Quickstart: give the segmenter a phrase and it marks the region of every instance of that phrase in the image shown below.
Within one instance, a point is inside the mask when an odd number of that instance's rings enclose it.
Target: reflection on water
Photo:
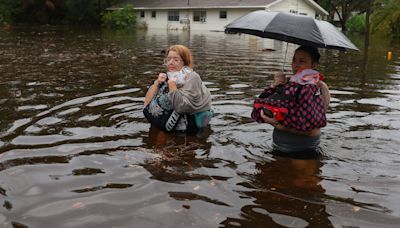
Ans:
[[[109,31],[85,31],[48,27],[18,28],[7,33],[0,32],[0,204],[0,227],[276,227],[397,227],[400,222],[399,192],[400,182],[399,130],[400,126],[399,84],[400,74],[399,43],[377,39],[372,42],[367,72],[361,69],[363,57],[359,53],[322,50],[321,70],[325,75],[333,96],[328,115],[329,122],[322,135],[322,150],[324,155],[321,159],[303,160],[270,155],[272,127],[253,122],[250,118],[251,102],[273,78],[273,73],[284,66],[287,72],[290,68],[290,58],[284,59],[285,44],[243,35],[239,36],[208,32],[189,33],[158,31],[117,32]],[[142,115],[143,100],[147,87],[162,69],[163,50],[174,43],[181,43],[190,47],[194,54],[195,68],[212,92],[214,116],[210,127],[199,137],[166,134],[150,127]],[[390,62],[385,58],[388,49],[395,54]],[[358,38],[353,37],[358,47],[364,47]],[[296,47],[289,45],[289,57]]]
[[[242,218],[229,218],[222,223],[228,226],[238,224],[245,227],[250,227],[254,224],[262,224],[266,227],[272,227],[278,224],[285,227],[330,227],[331,223],[328,218],[323,200],[324,196],[324,190],[320,184],[319,169],[322,164],[317,160],[309,160],[291,159],[280,157],[275,157],[272,161],[261,163],[256,163],[257,172],[250,175],[248,174],[244,175],[246,182],[240,184],[251,190],[244,191],[243,194],[255,200],[254,203],[241,208],[241,212]]]

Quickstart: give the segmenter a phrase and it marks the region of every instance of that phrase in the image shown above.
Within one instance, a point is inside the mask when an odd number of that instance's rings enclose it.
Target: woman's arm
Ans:
[[[167,77],[165,73],[160,73],[158,77],[150,87],[146,94],[144,101],[144,106],[147,106],[153,98],[157,93],[160,85],[163,82],[165,82]]]
[[[318,85],[318,86],[321,90],[322,98],[324,105],[325,112],[327,112],[329,106],[330,100],[331,95],[330,97],[330,95],[329,88],[326,83],[320,80],[317,85]]]
[[[282,125],[274,118],[269,117],[264,114],[263,110],[261,110],[260,113],[261,118],[263,119],[264,123],[267,123],[271,125],[275,128],[279,130],[286,131],[295,134],[310,136],[314,136],[318,135],[320,130],[318,129],[314,129],[310,131],[302,131],[292,128],[287,128]]]
[[[150,87],[146,94],[144,101],[144,106],[147,106],[156,94],[158,90],[159,86],[159,84],[156,79],[154,83],[154,84],[150,86]]]

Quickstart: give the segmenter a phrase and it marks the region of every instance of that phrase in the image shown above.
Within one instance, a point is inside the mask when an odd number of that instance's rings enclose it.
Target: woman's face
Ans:
[[[169,72],[173,72],[180,71],[184,65],[184,63],[182,59],[178,53],[174,51],[170,50],[172,51],[169,51],[168,55],[165,61],[166,61],[165,63]]]
[[[317,66],[317,64],[312,62],[312,60],[310,54],[303,50],[297,50],[294,55],[293,57],[292,66],[293,73],[295,73],[300,69],[315,69]]]

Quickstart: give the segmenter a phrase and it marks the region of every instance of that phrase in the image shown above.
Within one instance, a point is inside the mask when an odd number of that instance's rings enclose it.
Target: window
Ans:
[[[196,22],[206,22],[206,11],[193,11],[193,21]]]
[[[145,17],[145,11],[140,11],[140,17],[143,18]]]
[[[168,21],[179,21],[179,11],[175,10],[171,11],[168,11]]]
[[[223,10],[224,11],[220,11],[219,14],[219,18],[222,19],[227,19],[227,11]]]
[[[151,16],[152,18],[156,18],[156,11],[151,11]]]

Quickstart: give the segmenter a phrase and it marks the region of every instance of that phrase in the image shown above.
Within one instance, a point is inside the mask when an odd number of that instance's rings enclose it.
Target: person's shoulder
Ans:
[[[289,93],[295,94],[297,97],[297,94],[316,93],[319,89],[318,86],[315,84],[302,84],[295,82],[289,82],[288,84],[287,82],[287,87],[284,89],[291,92]]]
[[[306,91],[313,92],[313,93],[319,90],[319,87],[315,84],[306,84],[304,85],[300,85],[299,88],[301,91],[306,92]]]
[[[306,85],[301,85],[301,87],[299,87],[299,93],[305,95],[305,96],[309,96],[313,95],[318,94],[320,90],[318,86],[315,84],[304,84]]]
[[[201,78],[199,74],[195,71],[193,71],[189,73],[189,80],[201,80]]]
[[[301,87],[306,88],[310,88],[310,89],[314,88],[318,88],[319,87],[315,84],[304,84],[306,85],[301,85]]]
[[[288,88],[289,87],[293,87],[301,89],[310,89],[319,87],[315,84],[302,84],[295,82],[290,81],[290,82],[287,83]]]
[[[200,77],[200,76],[197,72],[193,70],[193,71],[189,73],[191,75],[189,76]]]

